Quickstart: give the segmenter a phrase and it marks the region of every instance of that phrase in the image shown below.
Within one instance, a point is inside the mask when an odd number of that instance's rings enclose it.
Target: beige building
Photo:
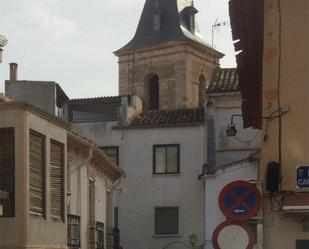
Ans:
[[[241,39],[234,48],[243,52],[237,56],[243,98],[244,127],[251,126],[262,129],[264,136],[262,148],[259,176],[264,186],[264,249],[303,249],[309,247],[309,191],[309,118],[308,106],[309,102],[309,38],[308,34],[309,26],[309,2],[305,0],[291,1],[287,0],[243,1],[237,0],[231,0],[230,5],[233,34],[235,40]],[[241,23],[246,23],[242,27]]]
[[[69,124],[30,105],[11,101],[1,97],[4,102],[0,103],[0,249],[35,248],[39,249],[46,248],[67,248],[67,246],[78,245],[82,248],[94,248],[94,244],[99,246],[95,248],[103,248],[107,239],[106,226],[109,227],[108,214],[108,206],[112,204],[108,200],[108,193],[111,189],[114,182],[121,177],[123,171],[110,161],[104,153],[92,143],[68,132]]]

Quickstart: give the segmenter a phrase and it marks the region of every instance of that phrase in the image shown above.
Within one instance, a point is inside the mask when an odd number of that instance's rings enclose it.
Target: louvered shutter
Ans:
[[[0,131],[0,199],[1,211],[0,216],[9,217],[15,217],[15,155],[14,128],[1,128]]]
[[[51,208],[51,217],[57,220],[63,221],[64,213],[64,145],[56,141],[51,140],[50,144],[51,148],[50,151],[51,155],[50,162],[50,188]]]
[[[29,144],[30,150],[30,212],[31,216],[38,216],[45,217],[45,137],[42,135],[32,130],[30,132]]]

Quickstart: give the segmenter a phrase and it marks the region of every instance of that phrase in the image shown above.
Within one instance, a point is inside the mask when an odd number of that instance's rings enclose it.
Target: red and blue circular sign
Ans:
[[[239,180],[241,181],[235,181],[225,186],[222,190],[219,196],[219,206],[224,215],[231,220],[236,221],[244,221],[256,216],[261,206],[261,198],[259,190],[257,189],[255,185],[249,182]]]

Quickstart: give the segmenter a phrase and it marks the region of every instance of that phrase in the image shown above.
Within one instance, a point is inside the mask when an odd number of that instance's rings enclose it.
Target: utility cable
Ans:
[[[277,92],[277,97],[278,103],[277,101],[278,108],[280,111],[281,113],[281,100],[280,96],[281,84],[281,73],[282,53],[282,21],[281,4],[281,0],[278,0],[278,8],[279,20],[278,18],[279,24],[279,44],[278,67],[278,73]],[[279,164],[282,165],[282,117],[283,116],[279,115],[279,121],[278,140],[278,154]],[[281,188],[282,173],[280,169],[280,190]]]

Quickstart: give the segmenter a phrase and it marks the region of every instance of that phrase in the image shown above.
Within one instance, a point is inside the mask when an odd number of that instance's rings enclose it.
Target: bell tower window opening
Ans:
[[[205,96],[206,84],[206,80],[204,76],[205,75],[201,75],[199,78],[199,107],[203,107],[204,105]]]
[[[159,77],[156,75],[152,75],[154,76],[151,76],[148,82],[149,88],[148,87],[149,91],[148,93],[149,97],[149,110],[158,110],[159,108]]]
[[[155,13],[153,17],[153,30],[156,31],[160,31],[161,29],[161,14],[159,13]]]
[[[194,14],[190,14],[189,19],[189,26],[190,32],[194,34],[195,32],[195,15]]]

